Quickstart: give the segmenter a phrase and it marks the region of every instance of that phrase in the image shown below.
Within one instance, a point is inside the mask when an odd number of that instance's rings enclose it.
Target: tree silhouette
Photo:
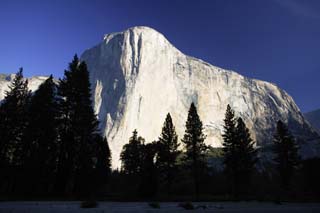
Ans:
[[[237,140],[236,120],[235,117],[234,112],[231,108],[230,105],[227,105],[227,109],[225,114],[224,125],[224,132],[222,136],[223,138],[223,146],[224,158],[225,172],[230,180],[231,180],[231,190],[233,195],[235,195],[236,180],[235,179],[238,164],[236,156],[237,156],[236,146]]]
[[[111,151],[109,147],[108,141],[107,140],[105,136],[103,139],[98,142],[98,147],[97,168],[101,168],[106,171],[107,174],[110,174],[111,170]],[[98,137],[101,138],[103,137]]]
[[[1,167],[6,166],[4,165],[18,166],[22,164],[24,154],[23,149],[22,138],[24,130],[27,124],[27,109],[31,93],[28,89],[28,81],[23,79],[23,69],[21,68],[16,74],[13,80],[9,86],[9,91],[6,91],[4,100],[2,102],[0,109],[0,161]]]
[[[257,153],[255,148],[254,147],[254,143],[252,139],[251,138],[249,130],[241,118],[238,118],[237,121],[236,131],[237,139],[236,143],[237,143],[237,151],[235,158],[238,160],[235,162],[238,162],[237,169],[238,174],[236,174],[236,193],[240,192],[244,192],[248,189],[252,174],[255,168],[255,164],[257,161]]]
[[[178,149],[179,145],[178,141],[178,137],[176,133],[175,128],[172,121],[171,115],[168,113],[166,117],[166,119],[163,126],[161,135],[159,138],[158,146],[157,147],[158,151],[157,158],[157,165],[159,168],[164,180],[166,184],[168,196],[169,195],[171,194],[171,187],[177,172],[177,158],[180,152]]]
[[[144,156],[143,150],[144,140],[142,137],[138,137],[138,133],[136,129],[135,131],[134,129],[132,137],[129,139],[129,143],[124,145],[121,153],[120,158],[122,162],[122,168],[123,172],[127,174],[136,175],[140,173],[142,169],[143,161],[143,154]]]
[[[195,106],[194,103],[192,103],[189,110],[187,119],[186,124],[186,128],[184,136],[182,140],[185,146],[186,151],[186,155],[185,160],[190,167],[191,167],[194,184],[195,194],[197,200],[199,198],[200,186],[200,177],[204,172],[206,167],[206,163],[205,154],[208,147],[205,145],[204,141],[206,137],[203,132],[203,127]]]
[[[274,144],[273,149],[275,156],[274,160],[277,169],[280,176],[281,186],[283,189],[288,190],[294,173],[297,168],[299,164],[298,147],[293,137],[290,133],[285,124],[280,120],[277,123],[276,131],[274,137]]]
[[[143,157],[141,171],[141,176],[139,188],[140,195],[144,198],[151,198],[155,196],[157,192],[157,186],[158,181],[157,168],[155,162],[155,157],[157,153],[157,148],[158,144],[155,142],[147,144],[143,145],[142,146],[142,155]]]
[[[53,181],[56,168],[57,154],[57,114],[56,86],[51,75],[45,82],[43,82],[35,92],[31,99],[30,105],[28,109],[28,123],[23,137],[24,145],[24,153],[25,157],[23,163],[25,171],[25,179],[29,177],[29,183],[24,185],[29,186],[29,193],[34,193],[47,192],[49,186]]]
[[[224,158],[225,171],[228,177],[231,181],[231,191],[233,196],[237,197],[241,191],[242,194],[247,189],[250,182],[251,176],[254,170],[254,167],[257,160],[257,154],[255,149],[253,140],[251,138],[249,130],[241,118],[235,119],[234,112],[228,104],[227,108],[224,121],[225,122],[224,129],[224,134],[222,135],[224,140],[223,144]]]
[[[74,192],[75,189],[78,194],[86,195],[91,193],[91,188],[94,163],[93,158],[97,156],[96,149],[96,137],[99,133],[98,126],[98,121],[92,107],[91,92],[89,78],[89,73],[85,62],[80,62],[76,54],[69,66],[69,70],[65,70],[64,77],[59,81],[58,93],[61,97],[59,102],[60,116],[60,135],[61,141],[60,146],[59,167],[59,184],[63,191],[70,194]]]
[[[104,189],[110,178],[111,172],[111,152],[108,143],[107,139],[105,137],[103,138],[99,135],[96,140],[97,140],[97,156],[96,171],[95,178],[96,176],[96,181],[95,188],[96,186],[96,191],[101,192],[101,186],[103,190]]]

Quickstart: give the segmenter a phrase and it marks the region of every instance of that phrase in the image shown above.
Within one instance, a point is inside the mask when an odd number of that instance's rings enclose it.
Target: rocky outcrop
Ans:
[[[168,112],[172,115],[178,135],[182,138],[188,110],[191,102],[195,102],[205,128],[206,137],[206,143],[215,146],[221,146],[222,142],[221,134],[223,130],[223,120],[227,104],[231,105],[237,115],[242,117],[250,129],[258,147],[271,143],[276,121],[280,119],[288,123],[291,130],[297,136],[309,139],[315,137],[316,133],[305,120],[291,96],[274,84],[244,77],[235,72],[216,67],[199,59],[185,55],[176,48],[160,33],[148,27],[135,27],[118,33],[113,33],[106,35],[101,43],[85,51],[80,58],[87,63],[90,72],[95,110],[99,118],[103,132],[107,136],[112,152],[113,166],[119,166],[119,155],[124,144],[128,142],[129,137],[134,129],[149,142],[158,139],[165,117]]]

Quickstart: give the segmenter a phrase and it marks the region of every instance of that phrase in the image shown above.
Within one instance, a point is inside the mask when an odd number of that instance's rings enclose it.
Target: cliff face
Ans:
[[[188,110],[192,101],[198,108],[198,112],[204,124],[207,144],[218,147],[222,144],[223,121],[227,103],[235,110],[237,116],[241,116],[248,126],[257,145],[264,147],[271,143],[276,121],[280,119],[288,123],[292,133],[306,141],[314,141],[318,136],[314,130],[304,118],[293,100],[287,93],[271,83],[247,78],[236,73],[209,64],[203,61],[183,54],[171,44],[162,34],[148,27],[134,27],[122,32],[109,34],[104,37],[103,41],[96,46],[85,51],[80,58],[87,63],[90,73],[95,111],[99,117],[101,129],[108,139],[112,153],[114,167],[120,167],[119,156],[123,145],[127,142],[135,128],[149,143],[159,137],[164,120],[167,113],[171,113],[179,138],[183,137]],[[14,75],[0,74],[0,101],[3,97]],[[33,92],[47,77],[37,76],[28,79],[30,88]],[[303,153],[317,153],[309,143],[303,142]]]
[[[149,142],[157,139],[160,134],[165,117],[168,112],[172,115],[178,135],[182,138],[188,111],[191,101],[197,104],[198,112],[203,122],[207,136],[206,143],[215,146],[221,146],[222,142],[221,134],[223,130],[223,121],[226,108],[229,103],[237,115],[242,117],[251,131],[252,135],[258,146],[271,143],[276,121],[280,119],[289,123],[290,128],[293,133],[307,139],[314,137],[316,133],[305,120],[292,98],[284,91],[273,84],[266,82],[247,78],[235,72],[226,70],[209,64],[201,60],[183,54],[171,44],[162,34],[148,27],[134,27],[122,32],[109,34],[105,36],[102,42],[96,46],[87,50],[82,54],[81,59],[87,63],[90,73],[95,110],[99,118],[103,132],[107,137],[112,151],[113,167],[120,166],[119,157],[123,144],[127,143],[134,129]]]
[[[8,74],[10,75],[4,74],[0,74],[0,101],[4,99],[5,95],[5,92],[9,90],[9,87],[8,87],[15,76],[15,74]],[[39,85],[45,81],[48,77],[42,76],[33,76],[35,77],[28,78],[28,86],[31,91],[34,91],[38,89]]]

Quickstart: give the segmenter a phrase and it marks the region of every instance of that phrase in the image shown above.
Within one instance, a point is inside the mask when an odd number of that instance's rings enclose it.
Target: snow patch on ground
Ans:
[[[160,209],[155,209],[151,207],[145,202],[99,202],[98,208],[84,209],[80,208],[80,201],[72,201],[68,202],[60,201],[29,202],[24,202],[20,201],[18,202],[0,202],[0,213],[44,213],[48,212],[53,213],[76,213],[80,212],[95,213],[131,212],[133,213],[148,212],[186,212],[186,210],[182,209],[177,202],[166,202],[160,203]],[[199,208],[190,212],[225,212],[248,213],[246,212],[255,213],[270,212],[277,213],[303,213],[320,212],[320,203],[289,203],[277,204],[262,202],[196,202],[192,204]]]

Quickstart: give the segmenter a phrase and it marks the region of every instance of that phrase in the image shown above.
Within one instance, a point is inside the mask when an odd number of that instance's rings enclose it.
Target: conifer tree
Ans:
[[[27,109],[31,93],[28,89],[28,81],[23,79],[23,69],[21,68],[16,74],[10,86],[8,91],[6,91],[4,100],[2,102],[0,108],[0,164],[2,168],[5,166],[19,166],[22,164],[23,156],[23,148],[22,139],[24,130],[27,124]]]
[[[192,103],[189,110],[187,119],[186,124],[186,128],[184,136],[182,141],[185,146],[186,154],[186,159],[185,159],[187,163],[191,168],[194,184],[196,199],[198,199],[200,190],[200,178],[204,173],[206,166],[205,152],[209,148],[205,145],[204,141],[206,137],[203,132],[203,127],[195,106],[194,103]]]
[[[236,131],[237,141],[236,140],[237,146],[236,156],[238,164],[237,167],[238,174],[236,174],[236,188],[237,192],[245,192],[249,187],[249,186],[251,179],[252,174],[255,168],[255,164],[257,161],[257,153],[255,148],[254,147],[254,143],[251,137],[249,130],[246,126],[242,119],[243,118],[238,118],[237,121]]]
[[[157,191],[158,181],[158,176],[157,169],[155,161],[155,157],[157,153],[158,146],[157,142],[151,142],[153,143],[149,143],[142,146],[142,158],[143,158],[142,162],[140,178],[140,182],[139,189],[140,195],[144,198],[151,198],[156,195]]]
[[[236,121],[234,113],[229,104],[228,103],[227,108],[225,115],[224,124],[224,133],[222,134],[223,140],[224,163],[225,168],[225,172],[230,180],[231,180],[231,187],[232,193],[234,196],[235,190],[235,177],[237,169],[238,161],[237,163],[236,152],[236,141],[237,143],[236,135]]]
[[[289,189],[291,182],[293,176],[299,164],[300,159],[298,153],[298,147],[293,137],[290,133],[285,124],[280,120],[277,123],[276,131],[274,137],[274,144],[273,149],[275,156],[274,160],[276,164],[276,167],[280,176],[281,186],[285,190]]]
[[[75,154],[79,150],[74,150],[75,145],[74,136],[72,128],[72,120],[74,116],[74,111],[73,109],[75,105],[75,92],[74,87],[75,81],[74,76],[78,68],[79,60],[76,54],[72,61],[69,65],[69,69],[64,71],[64,78],[59,80],[58,91],[59,127],[59,154],[58,158],[57,179],[55,187],[56,193],[62,195],[66,193],[70,194],[73,189],[75,172],[75,161],[74,163]]]
[[[162,129],[162,132],[157,145],[158,152],[157,157],[157,166],[158,166],[166,184],[168,196],[171,192],[171,186],[174,180],[175,176],[177,172],[177,158],[180,152],[178,149],[179,145],[178,141],[178,137],[175,130],[170,113],[168,113],[166,117],[166,119]]]
[[[108,143],[107,139],[100,136],[98,136],[97,139],[97,156],[96,173],[95,178],[96,176],[96,187],[99,192],[100,188],[106,185],[109,179],[111,172],[111,152]]]
[[[84,195],[89,193],[92,184],[93,168],[95,164],[93,160],[96,155],[96,137],[99,133],[98,126],[98,121],[94,112],[92,105],[90,84],[89,77],[89,73],[85,62],[80,62],[76,54],[69,66],[69,70],[65,70],[64,77],[59,81],[58,93],[61,97],[59,106],[60,112],[60,136],[61,140],[60,145],[59,170],[59,174],[60,188],[62,184],[62,190],[68,193],[72,193],[75,189],[80,194]]]
[[[109,175],[111,171],[111,151],[109,147],[108,141],[107,140],[105,136],[98,144],[98,149],[97,168],[100,168],[105,171],[107,175]]]
[[[138,133],[136,129],[135,131],[134,129],[132,137],[129,139],[129,143],[124,145],[121,153],[120,158],[122,162],[122,170],[127,174],[136,175],[140,173],[142,169],[143,161],[143,152],[144,140],[142,137],[138,137]]]
[[[234,112],[228,104],[225,117],[224,134],[222,135],[224,140],[223,144],[224,158],[225,171],[228,177],[231,182],[232,195],[236,197],[238,196],[240,192],[244,192],[248,187],[252,173],[253,173],[255,164],[257,160],[256,151],[254,147],[254,143],[250,135],[249,129],[246,126],[242,119],[242,118],[235,119]]]
[[[57,151],[57,111],[56,90],[56,86],[51,75],[46,81],[42,83],[31,98],[30,105],[28,109],[28,124],[25,130],[24,137],[23,135],[25,157],[24,162],[25,177],[29,177],[28,183],[30,190],[34,193],[39,192],[44,189],[44,193],[49,188],[49,184],[52,184],[54,178],[54,174],[56,169]]]

